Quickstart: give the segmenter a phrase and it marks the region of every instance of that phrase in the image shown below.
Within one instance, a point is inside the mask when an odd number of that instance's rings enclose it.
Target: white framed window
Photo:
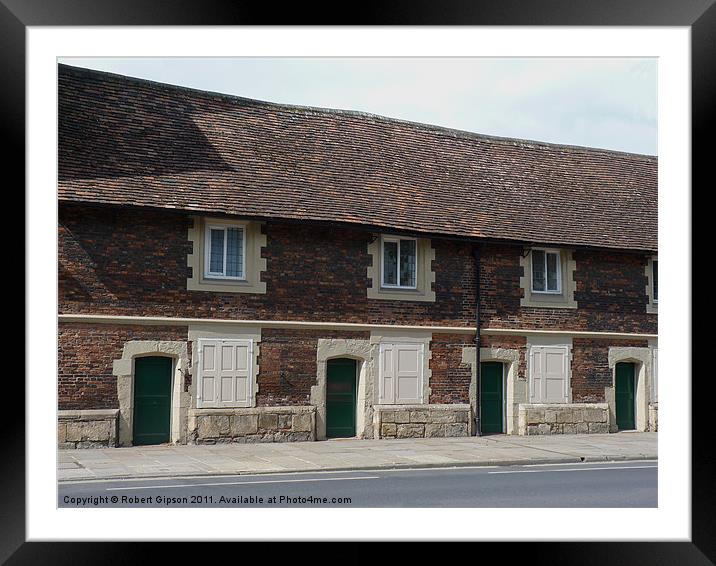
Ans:
[[[381,243],[381,286],[387,288],[394,288],[417,289],[417,238],[405,238],[390,236],[382,236]]]
[[[254,395],[253,386],[253,340],[248,339],[206,339],[200,338],[198,342],[198,365],[197,408],[244,407],[252,407]]]
[[[424,344],[416,343],[381,343],[379,358],[379,404],[420,404],[424,402],[423,395],[424,387],[423,380]]]
[[[654,258],[651,263],[652,271],[652,279],[651,277],[653,303],[656,304],[658,303],[658,259]]]
[[[570,359],[569,346],[565,345],[554,346],[530,346],[529,353],[529,395],[530,403],[569,403],[569,371]]]
[[[204,269],[204,278],[217,279],[242,280],[246,279],[245,269],[246,265],[246,230],[244,224],[221,224],[212,222],[207,224],[205,228]]]
[[[531,264],[532,268],[531,281],[531,285],[532,293],[561,294],[562,291],[560,250],[538,249],[531,250]]]

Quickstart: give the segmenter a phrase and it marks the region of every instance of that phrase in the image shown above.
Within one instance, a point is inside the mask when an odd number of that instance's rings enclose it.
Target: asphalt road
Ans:
[[[60,483],[58,491],[58,507],[340,507],[657,507],[657,461],[628,462],[493,467],[449,468],[251,475],[211,477]]]

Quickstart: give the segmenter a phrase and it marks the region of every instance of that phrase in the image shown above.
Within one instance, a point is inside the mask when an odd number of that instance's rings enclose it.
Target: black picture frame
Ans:
[[[692,66],[692,178],[705,178],[709,148],[712,106],[716,100],[716,0],[550,0],[538,1],[518,0],[429,2],[418,0],[387,3],[367,2],[344,5],[338,10],[298,3],[277,5],[238,1],[140,0],[113,1],[109,0],[0,0],[0,51],[4,81],[0,91],[1,125],[6,140],[14,140],[5,149],[6,176],[14,168],[16,186],[24,186],[25,96],[25,34],[27,26],[176,25],[504,25],[611,26],[688,26],[691,30]],[[692,398],[692,542],[655,542],[505,543],[481,543],[481,548],[464,547],[468,559],[477,561],[506,552],[510,563],[578,564],[582,565],[629,564],[702,565],[716,563],[716,467],[709,427],[710,399],[699,386]],[[24,407],[15,407],[20,414],[5,420],[0,491],[0,560],[10,564],[132,564],[167,558],[166,551],[151,543],[31,543],[25,541],[25,466]],[[177,547],[185,561],[208,559],[205,549]],[[402,561],[422,557],[422,544],[400,549]],[[361,550],[344,554],[353,562],[367,559],[370,549],[361,544]],[[276,559],[276,546],[271,544],[271,562]],[[312,563],[322,560],[312,551]],[[501,548],[486,546],[501,544]]]

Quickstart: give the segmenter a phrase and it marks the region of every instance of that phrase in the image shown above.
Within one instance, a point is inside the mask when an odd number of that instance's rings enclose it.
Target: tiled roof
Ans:
[[[59,71],[59,200],[167,208],[265,218],[276,218],[360,224],[382,229],[475,238],[654,251],[657,246],[657,158],[648,156],[487,136],[355,112],[273,104],[61,65]]]

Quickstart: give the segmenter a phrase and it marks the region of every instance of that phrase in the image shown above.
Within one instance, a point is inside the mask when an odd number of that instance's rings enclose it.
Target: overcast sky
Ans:
[[[275,102],[362,111],[485,134],[657,155],[657,59],[605,58],[372,58],[61,58],[60,62],[173,84]]]

